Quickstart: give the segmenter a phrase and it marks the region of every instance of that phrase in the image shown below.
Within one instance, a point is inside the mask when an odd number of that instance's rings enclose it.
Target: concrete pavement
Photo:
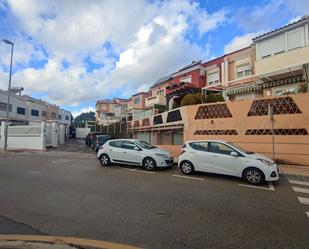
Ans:
[[[304,197],[293,190],[293,184],[284,178],[272,189],[267,185],[256,188],[249,187],[238,179],[207,174],[196,174],[189,178],[183,178],[181,173],[176,168],[149,173],[139,168],[121,167],[101,167],[94,154],[61,152],[54,151],[40,154],[23,153],[0,156],[0,214],[8,219],[28,226],[42,233],[57,236],[70,236],[101,240],[146,248],[308,248],[309,242],[308,232],[309,228],[309,220],[306,215],[307,205],[301,203],[297,197]]]

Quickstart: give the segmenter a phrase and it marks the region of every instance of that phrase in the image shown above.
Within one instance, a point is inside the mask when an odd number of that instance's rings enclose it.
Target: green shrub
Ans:
[[[183,106],[199,104],[203,103],[203,99],[204,99],[203,95],[201,93],[197,93],[195,94],[188,94],[185,96],[183,98],[181,102],[181,106]]]

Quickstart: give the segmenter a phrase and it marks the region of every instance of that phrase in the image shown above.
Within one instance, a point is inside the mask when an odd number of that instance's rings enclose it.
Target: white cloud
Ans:
[[[75,111],[71,112],[73,117],[75,118],[76,117],[82,113],[86,113],[92,111],[90,112],[95,112],[95,108],[91,106],[87,106],[89,107],[85,107],[79,110],[80,111]]]
[[[247,47],[252,44],[252,39],[260,34],[260,32],[256,33],[248,33],[244,35],[240,36],[237,36],[231,40],[231,42],[225,45],[224,48],[224,53],[227,54],[241,49]]]
[[[273,29],[283,25],[282,20],[289,20],[293,17],[298,16],[308,15],[309,11],[309,7],[308,0],[271,0],[262,5],[261,4],[257,5],[243,8],[239,8],[236,14],[236,20],[238,25],[242,28],[249,32],[255,32],[261,30],[266,30]]]
[[[226,22],[227,13],[224,9],[210,14],[195,2],[183,0],[178,1],[152,2],[144,0],[135,0],[131,2],[118,0],[114,1],[88,1],[84,0],[76,1],[61,1],[8,0],[10,21],[14,20],[17,34],[24,34],[12,38],[21,39],[20,43],[16,42],[16,57],[14,61],[25,65],[13,75],[13,82],[21,82],[27,91],[33,92],[46,93],[50,101],[62,105],[69,105],[76,106],[83,102],[117,95],[122,96],[133,93],[137,90],[146,89],[153,81],[174,71],[193,60],[200,59],[205,60],[209,55],[209,45],[198,45],[187,38],[193,31],[201,36]],[[27,64],[34,58],[44,58],[47,62],[43,67],[39,68]],[[0,51],[0,65],[4,65],[8,55],[7,50]],[[97,64],[98,68],[89,71],[89,62]],[[1,77],[0,86],[5,85],[5,81]],[[48,54],[44,54],[38,43],[42,46]]]

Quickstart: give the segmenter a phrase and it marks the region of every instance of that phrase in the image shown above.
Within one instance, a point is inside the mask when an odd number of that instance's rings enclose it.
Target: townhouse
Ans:
[[[253,46],[255,50],[255,58],[253,58],[251,68],[251,75],[243,82],[229,82],[226,91],[226,95],[232,100],[242,98],[252,98],[266,96],[279,96],[306,91],[308,83],[309,44],[309,17],[305,16],[298,21],[261,35],[253,39]]]
[[[104,126],[123,120],[121,119],[126,117],[125,116],[124,112],[128,107],[129,103],[128,99],[115,98],[111,100],[98,100],[96,103],[96,122],[100,125]]]
[[[253,39],[251,45],[242,49],[224,55],[206,62],[194,61],[173,73],[156,81],[150,88],[148,92],[143,92],[132,95],[123,111],[126,116],[128,130],[133,136],[158,145],[167,144],[173,145],[182,144],[186,138],[184,134],[184,127],[191,127],[185,120],[187,116],[180,107],[182,98],[186,95],[201,92],[204,97],[203,103],[207,103],[209,94],[222,95],[226,101],[234,101],[284,95],[306,91],[308,84],[309,42],[309,17],[305,16],[298,21],[261,35]],[[227,114],[227,110],[223,108],[221,112]]]
[[[31,97],[27,95],[16,95],[11,93],[10,103],[9,110],[9,120],[12,124],[17,125],[26,125],[32,122],[43,121],[58,121],[58,123],[66,125],[70,125],[72,120],[71,119],[71,114],[70,112],[60,108],[56,105]],[[7,91],[1,90],[0,88],[0,121],[6,121],[7,97]]]

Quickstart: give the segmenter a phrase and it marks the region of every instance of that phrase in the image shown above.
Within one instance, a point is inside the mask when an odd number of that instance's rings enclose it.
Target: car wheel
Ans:
[[[264,179],[264,175],[261,170],[260,170],[256,168],[247,168],[244,173],[244,177],[245,181],[246,181],[251,184],[257,185],[263,183],[265,178]]]
[[[102,154],[100,157],[100,162],[102,166],[106,166],[110,165],[110,159],[108,155],[106,154]]]
[[[181,170],[183,174],[184,174],[188,175],[193,173],[194,169],[194,168],[193,164],[187,161],[183,161],[182,163],[181,161],[180,168]]]
[[[143,166],[146,170],[150,171],[155,170],[156,166],[156,161],[155,163],[154,159],[150,158],[145,158],[143,161]]]

